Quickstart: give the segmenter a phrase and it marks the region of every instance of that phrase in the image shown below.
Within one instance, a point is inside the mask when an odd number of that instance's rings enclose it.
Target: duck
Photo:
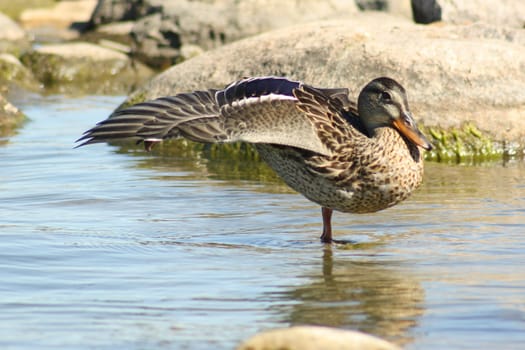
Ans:
[[[245,78],[235,81],[221,89],[207,89],[156,98],[117,110],[83,134],[77,141],[77,147],[95,143],[133,139],[148,151],[157,143],[169,139],[183,138],[200,143],[223,143],[242,142],[252,144],[266,162],[289,187],[320,206],[323,227],[320,239],[323,243],[337,243],[332,232],[332,211],[362,214],[376,212],[390,207],[406,199],[422,183],[424,168],[424,151],[432,150],[432,144],[420,130],[410,110],[405,89],[401,84],[389,77],[374,78],[362,88],[355,102],[349,98],[349,88],[321,88],[284,77],[264,76]]]

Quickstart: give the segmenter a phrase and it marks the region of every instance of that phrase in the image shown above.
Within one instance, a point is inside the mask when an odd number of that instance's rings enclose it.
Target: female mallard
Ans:
[[[404,87],[392,79],[384,77],[369,82],[359,94],[357,105],[348,99],[348,89],[325,89],[313,87],[300,82],[276,77],[261,77],[239,80],[220,90],[210,89],[150,100],[115,112],[108,118],[86,132],[78,141],[84,141],[78,146],[133,137],[144,144],[148,151],[154,143],[165,139],[183,137],[196,142],[214,143],[243,142],[252,143],[264,159],[289,186],[322,207],[323,229],[321,242],[332,243],[331,215],[333,210],[355,213],[373,212],[387,208],[405,199],[422,182],[423,160],[419,147],[430,151],[432,145],[419,130],[410,112]]]

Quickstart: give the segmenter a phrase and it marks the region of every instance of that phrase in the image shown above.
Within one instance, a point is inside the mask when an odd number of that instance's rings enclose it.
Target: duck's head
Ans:
[[[372,137],[375,133],[376,128],[383,127],[393,127],[410,142],[427,150],[432,150],[432,145],[417,127],[409,108],[405,89],[397,82],[390,78],[382,77],[373,80],[364,87],[358,98],[358,110],[360,117],[368,132]]]

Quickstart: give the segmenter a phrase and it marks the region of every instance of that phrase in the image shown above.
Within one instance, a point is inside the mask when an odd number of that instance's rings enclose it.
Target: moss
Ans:
[[[479,130],[476,126],[470,123],[466,123],[459,128],[451,128],[447,129],[432,127],[426,128],[425,133],[429,135],[434,145],[434,150],[426,153],[426,159],[441,162],[466,163],[478,163],[486,161],[498,160],[503,158],[516,157],[520,154],[519,150],[520,146],[510,146],[510,144],[501,142],[494,140],[488,135]]]
[[[85,59],[64,59],[57,55],[43,55],[36,52],[32,52],[22,56],[22,62],[33,71],[36,77],[47,86],[52,86],[58,84],[69,83],[73,82],[80,83],[95,79],[107,78],[115,75],[121,72],[124,68],[121,62],[117,62],[105,61],[100,63]]]
[[[39,84],[28,69],[22,65],[7,61],[3,59],[0,59],[0,86],[13,84],[21,87],[26,89],[35,91],[39,88]]]
[[[83,94],[88,93],[126,93],[135,88],[146,79],[150,77],[153,72],[140,66],[136,70],[129,61],[117,59],[111,60],[97,61],[87,58],[64,58],[58,55],[46,54],[41,54],[35,51],[24,54],[21,58],[22,63],[32,71],[34,75],[44,86],[48,92],[53,93]]]

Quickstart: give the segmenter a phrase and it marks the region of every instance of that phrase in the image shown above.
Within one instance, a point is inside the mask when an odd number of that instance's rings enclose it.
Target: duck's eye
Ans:
[[[389,103],[392,102],[392,97],[390,93],[386,91],[382,91],[380,94],[380,98],[385,102]]]

